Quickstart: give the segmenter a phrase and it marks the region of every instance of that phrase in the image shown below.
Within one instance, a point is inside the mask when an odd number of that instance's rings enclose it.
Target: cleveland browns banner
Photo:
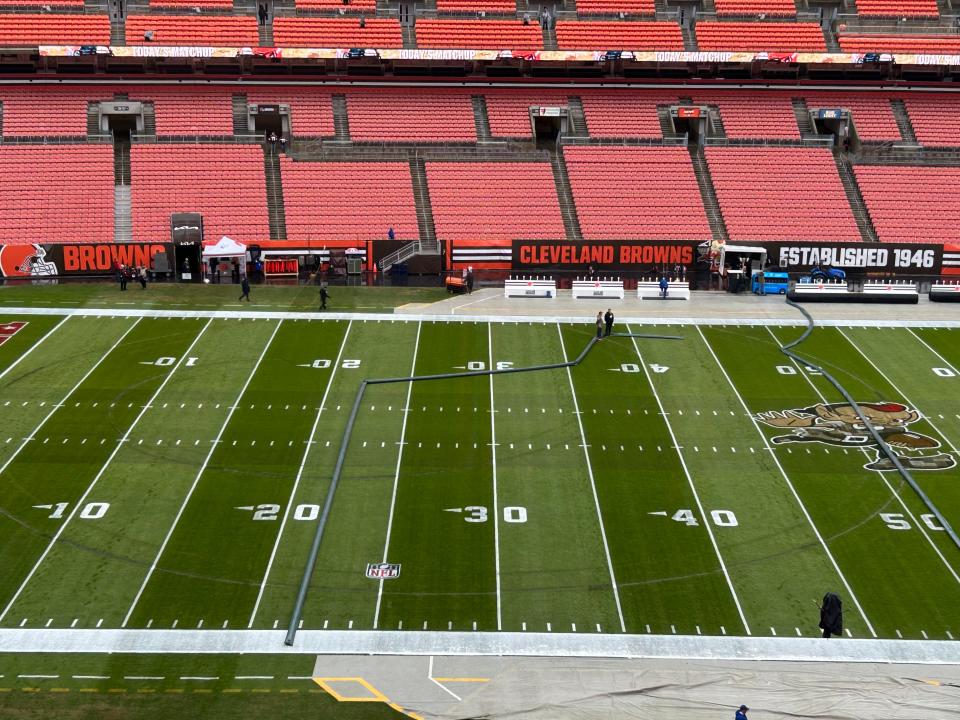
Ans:
[[[174,267],[175,253],[173,243],[112,243],[54,244],[27,243],[0,246],[0,278],[53,277],[71,275],[103,275],[111,273],[118,265],[153,268],[157,256],[165,256],[166,267]]]
[[[697,258],[697,242],[617,241],[584,241],[580,242],[539,240],[532,241],[514,240],[512,250],[512,266],[514,270],[544,271],[557,270],[586,271],[590,265],[596,270],[629,270],[638,271],[650,268],[677,265],[691,266]]]

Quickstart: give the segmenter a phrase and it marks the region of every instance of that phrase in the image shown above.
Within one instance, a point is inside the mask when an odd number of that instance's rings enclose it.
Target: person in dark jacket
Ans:
[[[734,720],[747,720],[747,713],[749,709],[746,705],[742,704],[736,712]]]
[[[604,319],[602,313],[598,312],[596,320],[596,336],[598,340],[602,339],[604,327]]]
[[[819,628],[823,630],[822,638],[829,638],[834,635],[841,636],[843,631],[842,610],[842,602],[838,594],[829,592],[824,595],[820,609],[820,617]]]
[[[611,334],[614,322],[614,315],[611,309],[609,307],[604,316],[605,329],[604,336],[610,336]]]
[[[242,294],[238,300],[240,301],[246,298],[249,304],[250,300],[250,286],[248,280],[246,276],[244,276],[241,282],[241,286]]]
[[[661,292],[661,298],[667,298],[668,292],[669,282],[666,276],[667,275],[663,275],[659,282],[660,294]]]
[[[128,279],[128,271],[126,266],[121,265],[118,272],[120,286],[120,290],[125,292],[126,288]]]
[[[320,309],[323,310],[327,309],[327,301],[330,297],[326,287],[322,286],[319,291],[319,294],[321,302]]]

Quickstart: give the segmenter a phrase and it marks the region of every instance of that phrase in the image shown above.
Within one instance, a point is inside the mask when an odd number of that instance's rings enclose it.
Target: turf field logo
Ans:
[[[809,407],[759,413],[756,419],[772,427],[789,430],[789,434],[776,436],[771,440],[775,445],[813,442],[846,448],[865,448],[873,459],[863,466],[868,470],[882,471],[895,469],[890,459],[885,456],[850,404],[844,403],[820,403]],[[899,403],[859,403],[860,408],[887,444],[893,448],[902,464],[908,469],[921,470],[939,470],[953,468],[957,462],[949,453],[935,452],[942,445],[934,438],[908,428],[922,417],[916,410]]]
[[[26,245],[8,245],[0,247],[0,276],[9,278],[18,277],[55,277],[58,273],[57,263],[45,260],[47,252],[45,248],[38,244],[28,244]]]
[[[366,570],[366,577],[372,579],[395,579],[400,576],[401,564],[379,563],[372,563],[367,565]]]

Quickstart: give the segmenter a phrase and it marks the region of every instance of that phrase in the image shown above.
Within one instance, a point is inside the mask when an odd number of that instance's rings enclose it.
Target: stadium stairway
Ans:
[[[699,50],[696,37],[695,22],[692,21],[681,25],[681,33],[685,51],[690,52],[695,52]]]
[[[841,181],[863,241],[875,243],[879,242],[878,236],[868,211],[848,157],[840,149],[835,147],[832,151]]]
[[[890,102],[896,123],[904,142],[916,145],[918,142],[913,125],[909,117],[904,101],[900,99],[891,99]]]
[[[143,120],[144,124],[143,132],[143,136],[156,139],[156,113],[155,106],[153,101],[142,101]]]
[[[568,97],[568,116],[570,135],[578,137],[588,137],[589,134],[582,99],[579,97]]]
[[[561,147],[558,146],[549,150],[550,160],[557,192],[562,217],[567,241],[580,241],[584,239],[579,221],[567,170]]]
[[[334,119],[335,137],[336,141],[343,142],[351,142],[346,96],[343,94],[334,94],[331,98],[332,107]]]
[[[113,144],[114,152],[114,242],[132,242],[131,173],[131,140],[129,134],[115,136]]]
[[[87,111],[87,133],[88,139],[101,136],[99,125],[99,104],[95,102],[88,102]]]
[[[420,158],[410,159],[410,169],[415,203],[419,235],[421,241],[430,244],[436,243],[436,232],[424,160]]]
[[[796,97],[791,99],[794,113],[801,136],[808,135],[815,135],[817,132],[810,115],[806,99]]]
[[[258,25],[258,30],[259,42],[261,47],[271,47],[274,45],[273,24],[273,15],[263,24]]]
[[[720,242],[728,241],[729,237],[724,218],[720,208],[712,178],[708,165],[704,157],[702,146],[689,146],[688,149],[704,207],[711,230],[713,239]]]
[[[492,139],[488,112],[484,95],[473,95],[471,98],[475,125],[478,142],[487,142]]]
[[[541,27],[543,42],[543,46],[544,50],[558,50],[558,45],[555,22],[548,25],[541,23]]]
[[[725,138],[727,137],[726,129],[723,120],[721,112],[719,107],[714,105],[708,105],[708,116],[711,122],[713,131],[711,136]]]
[[[657,108],[658,117],[661,130],[663,137],[671,137],[677,134],[672,121],[669,105],[658,105]]]
[[[250,134],[248,122],[248,99],[246,94],[234,94],[232,97],[232,116],[233,132],[235,136],[242,136]]]
[[[263,146],[268,216],[271,240],[287,240],[285,212],[279,154],[275,148],[264,142]]]
[[[841,48],[837,36],[830,22],[821,22],[821,28],[828,53],[841,53]]]

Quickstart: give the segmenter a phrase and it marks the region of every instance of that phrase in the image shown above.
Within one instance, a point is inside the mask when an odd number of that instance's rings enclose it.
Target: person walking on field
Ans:
[[[598,312],[596,320],[596,337],[598,340],[603,338],[603,332],[605,324],[603,314]]]
[[[330,297],[326,287],[322,286],[319,291],[320,298],[321,302],[320,309],[323,310],[327,309],[327,301]]]
[[[614,315],[611,309],[609,307],[604,316],[605,328],[604,336],[609,336],[611,335],[614,322]]]
[[[140,283],[143,290],[147,289],[147,272],[146,268],[141,266],[137,271],[137,277]]]
[[[242,294],[238,300],[238,301],[242,301],[245,297],[249,304],[250,300],[250,286],[248,280],[246,276],[244,276],[241,282],[241,286]]]

